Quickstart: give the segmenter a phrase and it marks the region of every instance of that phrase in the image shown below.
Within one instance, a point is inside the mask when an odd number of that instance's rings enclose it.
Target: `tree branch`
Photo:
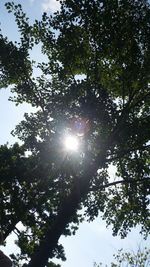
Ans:
[[[123,184],[134,183],[138,183],[136,182],[141,183],[144,181],[150,180],[150,177],[146,177],[148,178],[144,178],[139,180],[132,179],[120,180],[116,181],[103,185],[97,186],[90,188],[91,193],[92,192],[100,190],[107,188],[111,186],[115,186],[119,184]]]

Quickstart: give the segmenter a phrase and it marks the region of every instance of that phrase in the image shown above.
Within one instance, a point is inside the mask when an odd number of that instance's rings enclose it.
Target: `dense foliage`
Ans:
[[[44,13],[41,20],[30,25],[29,20],[19,4],[9,3],[5,4],[8,11],[14,13],[21,37],[20,42],[13,43],[0,34],[0,55],[1,87],[11,84],[15,102],[19,104],[24,102],[29,103],[36,108],[36,112],[25,114],[24,119],[16,128],[13,133],[22,141],[22,145],[14,144],[11,148],[6,145],[0,147],[0,174],[1,188],[0,209],[1,223],[4,239],[14,230],[18,237],[17,243],[21,250],[21,254],[13,257],[16,263],[23,259],[31,259],[28,267],[45,266],[49,258],[54,256],[65,259],[63,248],[58,242],[60,236],[74,234],[80,222],[85,218],[92,221],[100,212],[108,225],[112,224],[114,235],[119,234],[124,238],[131,227],[141,224],[143,233],[147,235],[150,229],[149,206],[150,144],[150,88],[150,7],[147,1],[141,0],[100,1],[92,0],[87,1],[63,0],[61,4],[61,9],[52,16]],[[80,147],[76,153],[64,151],[63,138],[64,134],[75,134],[79,140]],[[30,59],[30,51],[36,46],[40,47],[43,56],[43,63]],[[110,181],[109,172],[110,163],[116,167],[116,176],[115,181]],[[20,221],[24,225],[23,229],[17,226]],[[36,68],[39,74],[35,76]]]

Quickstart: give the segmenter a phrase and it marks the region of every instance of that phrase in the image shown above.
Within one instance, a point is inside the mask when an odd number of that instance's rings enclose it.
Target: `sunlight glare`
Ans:
[[[78,138],[75,136],[70,135],[66,136],[66,137],[64,141],[65,149],[69,151],[77,151],[79,147],[79,145]]]

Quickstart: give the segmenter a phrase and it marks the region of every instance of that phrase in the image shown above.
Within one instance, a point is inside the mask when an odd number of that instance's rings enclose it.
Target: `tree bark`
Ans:
[[[8,258],[0,249],[0,267],[11,267],[12,265],[12,263],[10,259],[9,260],[9,256]]]
[[[82,199],[86,196],[89,190],[90,180],[92,176],[93,178],[93,173],[97,170],[97,166],[92,164],[91,165],[91,161],[87,163],[88,169],[80,179],[76,177],[74,179],[74,187],[72,188],[72,192],[64,200],[61,205],[57,216],[55,221],[54,222],[52,227],[48,229],[47,234],[46,232],[45,238],[40,244],[38,248],[35,252],[31,259],[30,264],[29,262],[28,267],[45,267],[48,261],[48,259],[52,257],[53,251],[56,247],[57,244],[60,237],[63,233],[65,229],[65,228],[71,221],[72,217],[76,214],[77,210],[78,209]]]
[[[45,239],[40,243],[39,247],[31,259],[31,260],[28,266],[31,267],[35,267],[39,266],[40,267],[44,267],[47,263],[49,258],[53,257],[52,256],[53,250],[54,250],[57,244],[60,237],[64,231],[66,226],[70,222],[72,217],[76,212],[79,206],[81,198],[81,193],[80,195],[76,192],[74,191],[66,198],[61,206],[60,210],[55,221],[54,222],[53,226],[47,231]],[[83,192],[82,195],[83,197]]]

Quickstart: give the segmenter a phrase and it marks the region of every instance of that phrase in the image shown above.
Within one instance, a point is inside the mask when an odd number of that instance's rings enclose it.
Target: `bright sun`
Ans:
[[[65,137],[64,142],[65,149],[68,151],[77,151],[79,147],[79,146],[78,138],[77,137],[72,135],[69,135]]]

